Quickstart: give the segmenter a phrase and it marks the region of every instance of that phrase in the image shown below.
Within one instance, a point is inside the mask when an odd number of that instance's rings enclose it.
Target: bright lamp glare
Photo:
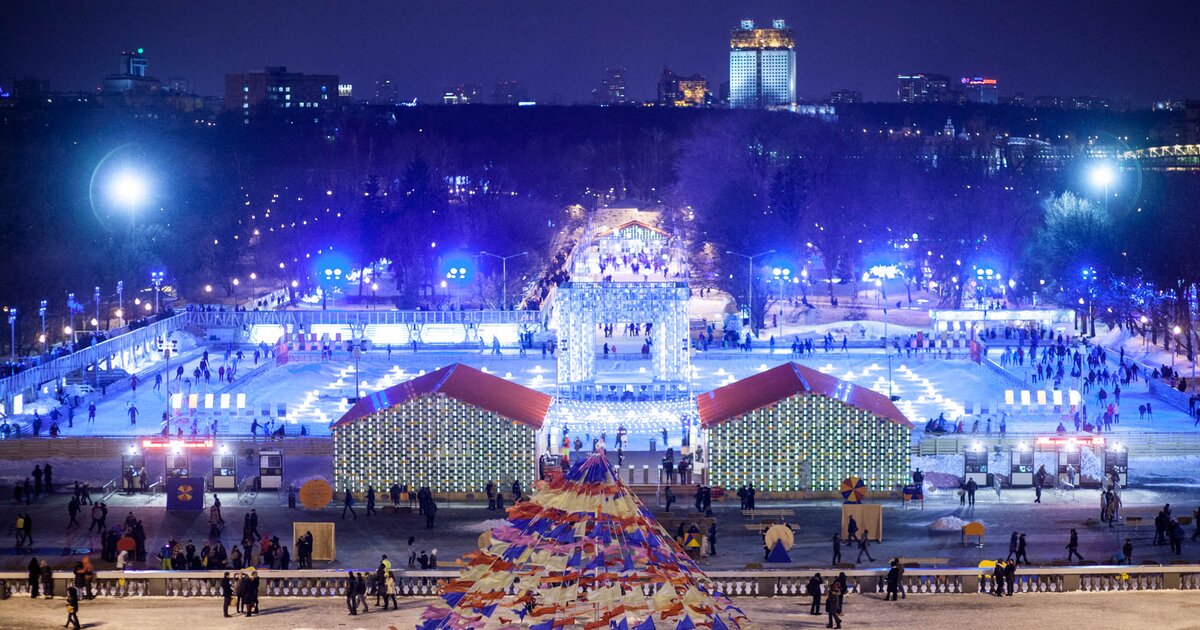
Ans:
[[[1115,179],[1115,173],[1112,167],[1105,164],[1093,166],[1090,172],[1090,178],[1093,185],[1099,188],[1105,188],[1112,184]]]
[[[113,195],[116,200],[121,203],[131,205],[135,205],[139,204],[146,198],[147,192],[147,186],[145,180],[136,174],[131,172],[126,171],[118,174],[113,180],[112,189]]]

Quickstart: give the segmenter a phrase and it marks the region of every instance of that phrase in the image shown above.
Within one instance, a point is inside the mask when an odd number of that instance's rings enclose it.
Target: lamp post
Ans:
[[[46,333],[46,320],[45,322],[47,307],[47,301],[41,299],[39,307],[39,314],[41,321],[41,335],[39,338],[42,353],[45,353]]]
[[[67,301],[68,303],[68,308],[70,316],[70,324],[65,332],[69,335],[72,335],[75,328],[74,323],[74,317],[78,306],[75,300],[75,293],[69,293]],[[75,340],[73,336],[71,340]]]
[[[137,206],[143,202],[147,194],[147,185],[145,180],[135,172],[126,170],[117,174],[111,183],[111,192],[115,201],[125,204],[129,212],[131,230],[136,224],[136,214]]]
[[[480,254],[496,258],[502,260],[502,289],[501,310],[508,310],[507,299],[507,280],[506,267],[508,259],[526,255],[530,252],[526,251],[506,256],[499,255],[484,251],[481,251]]]
[[[1172,329],[1173,337],[1172,335],[1173,347],[1171,348],[1172,356],[1172,361],[1171,365],[1172,379],[1174,379],[1175,369],[1175,359],[1177,351],[1178,341],[1178,336],[1182,331],[1181,326],[1175,325]]]
[[[18,311],[16,307],[14,307],[9,310],[8,322],[10,326],[11,348],[10,346],[11,359],[15,361],[15,324],[17,317]]]
[[[124,325],[123,314],[123,295],[124,285],[123,281],[118,281],[117,285],[118,307],[118,318],[122,327]]]
[[[772,271],[774,277],[779,283],[779,298],[780,302],[779,315],[779,320],[777,323],[777,333],[781,342],[783,340],[782,331],[782,325],[784,317],[783,303],[784,297],[784,285],[789,279],[791,275],[791,270],[787,268],[774,267]]]
[[[773,253],[777,250],[772,249],[753,255],[748,255],[726,249],[725,253],[746,258],[748,262],[748,281],[747,304],[747,311],[751,325],[751,331],[755,330],[753,311],[753,259]]]
[[[1148,319],[1144,314],[1140,318],[1140,322],[1142,325],[1141,335],[1143,338],[1143,353],[1145,354],[1147,350],[1147,343],[1146,324],[1148,323]]]
[[[1105,164],[1098,164],[1092,167],[1090,174],[1091,183],[1098,188],[1102,188],[1104,192],[1105,203],[1104,207],[1107,214],[1108,208],[1109,188],[1115,179],[1116,174],[1112,166]]]
[[[93,296],[96,309],[96,315],[95,319],[98,321],[100,320],[100,316],[101,306],[100,302],[101,298],[99,286],[95,286]],[[97,325],[97,332],[99,329]]]
[[[151,279],[155,289],[155,313],[161,312],[160,305],[160,289],[164,276],[164,271],[153,271],[151,274]]]
[[[340,280],[342,275],[342,268],[325,268],[324,273],[325,281],[322,293],[322,310],[326,310],[328,302],[328,296],[332,289],[333,284],[335,280]]]

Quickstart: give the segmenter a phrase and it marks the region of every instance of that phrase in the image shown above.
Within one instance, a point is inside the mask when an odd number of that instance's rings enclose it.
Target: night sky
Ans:
[[[665,65],[682,74],[707,74],[714,92],[727,77],[728,32],[744,17],[763,23],[781,16],[798,32],[798,94],[816,99],[842,88],[861,90],[867,100],[895,100],[895,74],[910,71],[943,72],[953,77],[981,73],[999,78],[1001,95],[1095,95],[1128,100],[1140,108],[1159,98],[1200,97],[1200,1],[921,0],[731,1],[711,0],[455,0],[366,2],[313,0],[165,2],[8,0],[0,12],[0,86],[21,75],[51,80],[51,90],[95,89],[106,75],[117,71],[121,49],[145,47],[152,77],[187,77],[198,94],[221,95],[224,74],[281,65],[300,72],[335,73],[355,85],[355,97],[370,97],[374,80],[386,75],[399,85],[401,96],[434,99],[446,84],[478,82],[488,97],[495,80],[516,78],[536,100],[558,93],[564,103],[587,101],[607,65],[628,67],[630,97],[653,99],[658,74]]]

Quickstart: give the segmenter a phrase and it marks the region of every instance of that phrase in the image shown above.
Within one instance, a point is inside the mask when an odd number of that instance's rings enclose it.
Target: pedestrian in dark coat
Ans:
[[[1004,561],[1000,559],[997,559],[993,571],[993,589],[992,594],[996,596],[1003,596],[1004,592]]]
[[[67,592],[67,599],[66,603],[67,619],[63,627],[72,626],[75,630],[79,630],[81,627],[78,616],[79,603],[80,599],[78,590],[74,584],[69,584]]]
[[[821,592],[823,581],[820,574],[816,572],[809,580],[806,586],[806,592],[812,599],[809,615],[819,615],[821,603]]]
[[[832,552],[831,566],[836,567],[841,561],[841,538],[839,533],[835,533],[832,538],[833,554]]]
[[[826,610],[828,618],[827,628],[841,628],[841,620],[840,616],[842,612],[843,594],[840,583],[835,581],[829,590],[826,600]]]
[[[357,615],[357,581],[355,573],[351,572],[347,579],[345,588],[346,604],[350,615]]]
[[[227,618],[231,616],[228,611],[233,595],[233,586],[229,572],[225,572],[220,584],[223,601],[223,616]]]
[[[1012,560],[1017,553],[1019,540],[1018,532],[1013,531],[1010,538],[1009,551],[1006,560]]]
[[[1078,557],[1079,561],[1083,563],[1084,559],[1077,551],[1078,545],[1078,535],[1076,530],[1073,527],[1070,531],[1070,535],[1068,544],[1066,547],[1068,551],[1068,562],[1070,562],[1073,557]]]
[[[1007,596],[1013,596],[1014,592],[1017,564],[1014,560],[1006,563],[1004,570],[1005,581],[1007,588]]]
[[[1025,564],[1030,564],[1027,555],[1027,549],[1026,536],[1023,532],[1019,537],[1016,558],[1015,558],[1017,562]]]
[[[885,601],[896,601],[898,596],[900,576],[900,570],[897,561],[893,560],[886,576],[886,588]]]

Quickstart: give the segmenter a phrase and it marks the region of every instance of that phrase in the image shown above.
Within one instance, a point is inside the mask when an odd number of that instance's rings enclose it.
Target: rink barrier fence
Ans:
[[[1200,591],[1200,565],[1136,566],[1099,565],[1071,567],[1019,567],[1013,591],[1021,593],[1180,591]],[[104,598],[160,596],[171,597],[220,597],[220,581],[224,571],[99,571],[92,582],[93,593]],[[806,582],[817,570],[739,570],[735,571],[710,571],[707,575],[721,590],[733,597],[805,597]],[[907,568],[902,579],[902,590],[908,594],[942,594],[993,595],[997,587],[990,568]],[[344,596],[348,570],[263,570],[258,572],[262,579],[261,594],[267,597],[298,597],[315,598]],[[436,597],[439,586],[457,577],[458,570],[395,570],[398,595],[408,597]],[[845,570],[849,593],[872,594],[885,592],[887,568]],[[0,572],[0,597],[29,597],[29,588],[24,571]],[[838,569],[822,569],[821,573],[826,580],[836,576]],[[71,578],[68,572],[58,572],[55,577],[62,580]],[[372,576],[373,569],[352,570]]]

